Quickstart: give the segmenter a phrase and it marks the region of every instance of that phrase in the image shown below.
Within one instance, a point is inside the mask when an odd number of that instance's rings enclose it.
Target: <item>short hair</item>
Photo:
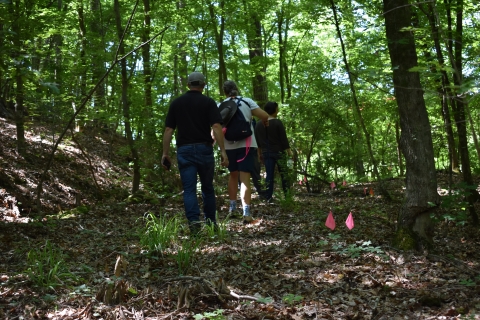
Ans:
[[[264,109],[269,115],[272,115],[276,111],[278,107],[278,103],[273,101],[270,101],[265,104]]]
[[[224,81],[223,88],[225,95],[230,96],[228,97],[236,96],[240,95],[240,92],[235,82],[231,80]]]

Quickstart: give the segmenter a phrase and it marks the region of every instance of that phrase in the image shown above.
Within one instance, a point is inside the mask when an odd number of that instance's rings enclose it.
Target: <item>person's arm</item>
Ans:
[[[259,147],[257,147],[257,154],[259,162],[262,163],[264,162],[262,151],[263,150]]]
[[[252,115],[256,116],[258,118],[262,121],[265,126],[268,126],[268,113],[263,110],[264,109],[258,108],[257,108],[250,110],[252,111]]]
[[[171,164],[171,159],[169,155],[170,145],[172,140],[174,129],[169,127],[166,127],[164,132],[163,139],[163,150],[161,163],[164,168],[166,169],[168,168],[164,165],[163,165],[165,157]]]
[[[214,123],[212,127],[212,131],[216,141],[220,148],[221,154],[221,165],[225,167],[227,167],[229,163],[225,148],[224,141],[224,135],[222,130],[222,126],[218,123]]]

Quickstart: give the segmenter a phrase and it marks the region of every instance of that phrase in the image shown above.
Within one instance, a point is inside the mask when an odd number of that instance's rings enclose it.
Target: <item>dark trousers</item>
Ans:
[[[263,157],[266,169],[266,184],[267,182],[266,198],[269,199],[273,196],[274,186],[274,180],[275,168],[277,165],[281,178],[282,186],[285,196],[287,196],[289,190],[288,177],[288,173],[287,158],[285,153],[281,152],[264,152]]]

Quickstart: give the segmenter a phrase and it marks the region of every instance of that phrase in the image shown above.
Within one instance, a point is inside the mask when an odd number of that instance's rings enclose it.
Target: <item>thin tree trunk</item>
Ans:
[[[404,175],[403,154],[402,156],[400,145],[400,132],[399,123],[397,120],[395,123],[395,130],[397,146],[397,158],[399,170],[399,175],[402,176]]]
[[[129,86],[127,74],[127,68],[126,59],[123,59],[120,63],[121,68],[122,96],[123,115],[124,119],[125,132],[133,160],[133,170],[132,191],[132,195],[139,190],[140,180],[140,168],[138,152],[136,148],[131,126],[130,111],[130,102],[128,98],[128,88]],[[115,19],[119,43],[119,53],[124,56],[125,52],[123,38],[124,35],[121,23],[121,17],[119,0],[114,0]]]
[[[450,170],[457,171],[459,170],[459,161],[456,148],[449,107],[449,97],[453,96],[448,75],[444,67],[441,71],[441,85],[438,90],[441,100],[442,112],[449,151],[450,166],[451,166]],[[427,10],[423,10],[428,19],[431,30],[438,62],[440,66],[444,65],[445,61],[441,47],[439,27],[435,18],[435,8],[433,3],[429,2],[427,5]],[[436,72],[436,66],[435,68],[434,72]]]
[[[453,27],[450,6],[447,6],[448,33],[454,37],[452,38],[454,45],[447,46],[451,64],[454,70],[454,84],[456,88],[460,88],[463,84],[462,54],[463,48],[463,0],[458,0],[455,6],[456,12],[456,25],[455,32],[451,31]],[[462,167],[463,181],[469,186],[475,186],[472,175],[471,170],[469,154],[465,110],[465,97],[461,94],[456,94],[452,100],[452,104],[454,113],[454,118],[456,122],[459,145],[459,150]],[[466,199],[469,204],[468,208],[473,225],[478,226],[479,222],[478,216],[475,209],[474,204],[479,197],[478,192],[472,188],[468,188],[464,190],[467,194]]]
[[[381,182],[381,178],[378,169],[377,161],[375,158],[371,142],[371,136],[367,129],[362,115],[359,106],[353,79],[349,64],[348,62],[347,55],[337,15],[337,10],[335,5],[334,0],[330,0],[331,7],[333,12],[334,19],[338,37],[341,44],[343,59],[348,76],[349,80],[350,88],[352,94],[352,98],[354,103],[354,108],[356,112],[359,124],[364,134],[367,145],[368,154],[373,167],[373,172],[376,179],[379,183],[380,193],[389,199],[391,199],[391,197]]]
[[[431,129],[426,108],[418,72],[413,72],[409,70],[417,65],[417,56],[413,33],[402,30],[411,26],[411,7],[408,0],[383,0],[384,6],[384,13],[389,52],[393,70],[393,81],[400,118],[401,133],[400,144],[406,163],[406,184],[405,201],[399,214],[397,225],[397,231],[394,244],[403,249],[420,249],[433,246],[433,225],[430,218],[431,208],[438,206],[440,202],[440,198],[437,192],[437,185]]]
[[[222,0],[218,3],[220,11],[220,15],[219,20],[215,12],[215,8],[213,3],[209,3],[209,11],[212,24],[214,27],[214,37],[217,47],[219,68],[218,71],[218,94],[223,97],[223,84],[227,79],[227,73],[225,59],[224,46],[223,42],[224,38],[225,24],[225,19],[224,10],[225,2]],[[217,29],[217,24],[220,19],[220,24]]]
[[[105,73],[104,59],[102,51],[105,51],[104,33],[106,32],[102,29],[103,24],[101,3],[100,0],[90,0],[92,18],[89,26],[94,35],[87,38],[92,42],[90,43],[91,49],[91,73],[93,79],[101,79],[103,74]],[[93,98],[93,107],[95,111],[104,110],[106,104],[105,99],[106,92],[104,82],[97,87],[97,88]],[[99,119],[94,119],[98,122]]]
[[[18,153],[22,156],[26,156],[26,147],[24,121],[25,112],[24,101],[24,83],[23,78],[25,71],[22,67],[23,63],[17,62],[16,67],[15,82],[16,86],[15,91],[15,118],[16,126],[17,148]],[[14,49],[12,52],[12,56],[13,60],[22,60],[20,53],[22,49],[22,35],[23,35],[21,23],[21,14],[20,1],[16,1],[15,4],[10,6],[14,17],[12,25],[12,29],[15,34],[13,41]]]

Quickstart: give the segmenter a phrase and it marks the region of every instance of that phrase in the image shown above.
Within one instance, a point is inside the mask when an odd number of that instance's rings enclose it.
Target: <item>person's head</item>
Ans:
[[[235,82],[231,80],[228,80],[224,82],[223,87],[224,94],[229,97],[236,96],[240,95],[240,92]]]
[[[266,103],[264,107],[265,113],[266,111],[269,115],[273,115],[278,109],[278,103],[273,101],[270,101]]]
[[[205,85],[205,78],[203,74],[199,72],[192,72],[188,77],[188,85],[189,89],[194,90],[203,90],[203,89]]]

